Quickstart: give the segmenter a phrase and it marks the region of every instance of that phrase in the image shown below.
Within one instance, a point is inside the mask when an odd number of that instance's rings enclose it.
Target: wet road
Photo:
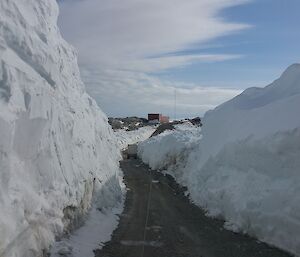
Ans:
[[[126,186],[129,188],[125,204],[125,208],[120,218],[120,223],[117,229],[113,232],[112,240],[105,245],[102,250],[96,250],[96,257],[285,257],[290,255],[247,236],[231,232],[224,229],[222,221],[209,218],[205,216],[202,210],[189,202],[188,198],[184,196],[184,190],[169,176],[165,176],[158,172],[150,171],[147,166],[143,164],[138,160],[125,160],[121,162],[121,167],[124,173]]]

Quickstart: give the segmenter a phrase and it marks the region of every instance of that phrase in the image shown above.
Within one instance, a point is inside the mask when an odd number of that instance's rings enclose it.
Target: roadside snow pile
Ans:
[[[41,256],[43,249],[48,249],[55,237],[61,235],[78,224],[89,208],[93,198],[97,207],[113,207],[123,196],[120,188],[118,163],[120,156],[115,138],[105,116],[97,106],[94,100],[87,95],[80,79],[76,56],[73,49],[62,39],[57,26],[58,7],[56,1],[50,0],[10,0],[0,2],[0,154],[0,256],[28,257]]]
[[[123,150],[124,149],[129,145],[127,144],[134,144],[145,140],[150,137],[153,132],[155,131],[156,127],[152,126],[146,126],[135,130],[129,131],[123,130],[125,129],[116,130],[114,133],[117,139],[119,147],[119,149]]]
[[[182,125],[176,125],[176,130],[168,130],[156,136],[152,137],[138,145],[138,153],[139,157],[153,169],[158,170],[163,170],[169,173],[177,178],[184,179],[184,174],[182,172],[187,160],[188,156],[199,143],[201,137],[200,133],[201,129],[198,127]],[[181,181],[183,184],[185,183]]]
[[[185,159],[172,172],[178,181],[188,187],[191,198],[195,203],[207,210],[208,215],[222,217],[226,220],[225,226],[230,229],[247,233],[253,235],[262,240],[300,256],[300,158],[300,120],[299,116],[300,108],[300,64],[294,64],[287,69],[280,78],[265,88],[251,88],[246,90],[240,95],[221,105],[214,110],[207,113],[203,119],[202,138],[199,142],[191,143],[191,148],[182,150],[179,158],[174,147],[179,149],[182,144],[185,132],[180,136],[170,138],[171,134],[162,135],[155,144],[150,140],[145,141],[140,147],[139,152],[144,161],[154,168],[166,168],[171,172],[174,162],[171,156],[175,155],[178,160]],[[145,151],[157,156],[157,152],[163,153],[165,160],[146,157]]]
[[[51,257],[60,257],[64,256],[81,257],[94,257],[95,255],[94,249],[101,249],[103,245],[111,239],[112,232],[117,228],[119,221],[119,214],[123,212],[123,207],[124,201],[113,208],[105,209],[100,211],[94,205],[91,209],[88,214],[84,225],[80,227],[72,233],[69,237],[65,237],[61,240],[57,242],[52,246],[51,251]]]

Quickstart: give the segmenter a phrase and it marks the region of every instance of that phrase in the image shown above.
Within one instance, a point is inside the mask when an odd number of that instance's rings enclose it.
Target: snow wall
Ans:
[[[105,116],[93,100],[85,91],[79,72],[76,54],[73,48],[63,40],[57,26],[58,6],[55,0],[0,0],[0,7],[0,256],[28,257],[41,256],[42,251],[48,248],[55,238],[78,224],[91,205],[92,198],[102,208],[111,206],[121,199],[118,163],[120,156],[116,140]]]
[[[155,130],[157,128],[153,126],[146,126],[144,127],[139,128],[136,130],[131,131],[127,131],[124,129],[120,129],[115,131],[114,133],[117,139],[120,150],[123,150],[127,148],[128,144],[135,144],[145,140],[149,138]]]
[[[178,182],[187,186],[190,194],[191,200],[206,210],[208,215],[224,218],[226,222],[225,227],[233,230],[247,233],[276,246],[300,256],[300,119],[300,64],[294,64],[285,71],[280,78],[265,88],[249,88],[240,95],[210,111],[205,114],[201,136],[187,131],[177,131],[154,138],[148,140],[139,145],[139,156],[154,169],[165,169],[176,178]]]

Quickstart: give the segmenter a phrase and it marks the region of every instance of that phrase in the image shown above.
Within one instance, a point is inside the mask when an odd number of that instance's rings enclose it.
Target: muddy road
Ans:
[[[184,190],[169,176],[165,176],[161,173],[149,170],[149,168],[138,160],[125,160],[121,162],[121,168],[124,170],[125,182],[129,190],[126,197],[125,208],[120,218],[120,224],[113,234],[110,242],[106,243],[103,249],[95,251],[97,257],[284,257],[291,256],[284,252],[260,242],[255,239],[245,235],[234,233],[223,228],[223,221],[218,220],[206,217],[201,209],[190,203],[189,199],[184,195]]]

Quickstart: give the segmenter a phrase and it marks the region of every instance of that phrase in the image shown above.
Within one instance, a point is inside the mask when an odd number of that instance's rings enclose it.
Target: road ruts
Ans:
[[[125,202],[125,208],[120,218],[120,224],[113,234],[110,242],[106,243],[104,247],[100,250],[95,251],[95,257],[286,257],[290,255],[280,250],[270,246],[246,235],[239,234],[223,229],[223,221],[206,217],[201,209],[191,203],[184,194],[184,190],[169,176],[165,176],[158,172],[152,171],[138,160],[123,160],[121,165],[125,178],[125,182],[129,190]]]

